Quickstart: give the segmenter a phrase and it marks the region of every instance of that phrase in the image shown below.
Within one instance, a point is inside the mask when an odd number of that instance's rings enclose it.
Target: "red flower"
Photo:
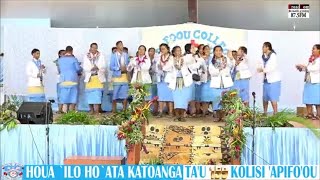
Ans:
[[[127,129],[127,131],[130,131],[128,132],[132,131],[132,127],[128,126]]]
[[[142,111],[140,110],[142,109],[136,108],[135,110],[135,114],[141,114]]]
[[[313,63],[316,58],[314,57],[316,56],[311,55],[309,59],[309,63]]]
[[[235,120],[236,124],[240,124],[241,119],[239,118],[238,118]]]
[[[154,103],[155,102],[159,99],[158,96],[153,97],[150,101],[150,103]]]
[[[240,152],[240,146],[238,144],[236,147],[235,145],[235,150],[238,152]]]
[[[309,59],[309,63],[313,63],[316,59],[320,57],[320,56],[317,57],[313,55],[311,55]]]
[[[195,40],[191,40],[190,44],[191,42],[191,46],[192,44],[194,47],[198,47],[200,45],[196,43]]]

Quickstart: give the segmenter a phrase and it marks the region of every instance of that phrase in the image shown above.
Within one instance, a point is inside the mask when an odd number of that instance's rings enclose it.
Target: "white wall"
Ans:
[[[51,26],[51,22],[50,19],[46,18],[31,19],[25,18],[2,18],[0,19],[1,25],[1,39],[0,53],[4,52],[5,39],[4,36],[4,30],[5,26],[6,28],[10,27],[15,29],[23,27],[31,27],[36,28],[43,27],[48,28]],[[4,90],[2,87],[2,82],[3,72],[2,65],[3,67],[3,62],[5,59],[5,57],[4,57],[0,59],[0,82],[1,86],[0,91],[0,103],[2,104],[4,101]]]
[[[123,40],[125,45],[131,50],[131,54],[135,54],[136,48],[141,44],[141,28],[109,29],[73,29],[28,28],[5,29],[5,66],[6,64],[5,73],[6,93],[15,94],[25,94],[26,90],[26,78],[24,75],[26,62],[31,60],[30,51],[34,48],[39,48],[41,51],[41,59],[50,67],[48,76],[44,79],[47,81],[46,91],[50,97],[55,95],[55,67],[53,62],[57,57],[58,50],[70,45],[74,47],[75,55],[81,60],[83,56],[88,50],[90,42],[98,42],[100,51],[102,51],[107,57],[116,41]],[[309,57],[311,53],[311,49],[314,44],[319,43],[320,35],[319,31],[309,32],[265,31],[247,31],[247,38],[248,54],[253,75],[250,92],[255,91],[257,95],[257,106],[262,107],[262,76],[256,73],[256,64],[261,63],[262,47],[263,42],[267,41],[271,42],[277,54],[279,65],[282,72],[282,94],[279,104],[280,108],[294,108],[302,104],[302,96],[304,81],[303,83],[304,74],[296,71],[295,64],[300,63],[307,63]]]
[[[277,54],[277,58],[280,68],[282,72],[282,85],[280,102],[279,104],[280,108],[294,108],[302,104],[302,97],[304,81],[304,73],[299,72],[295,69],[295,65],[299,63],[307,63],[310,56],[313,45],[319,43],[320,37],[319,31],[308,32],[278,31],[248,31],[248,54],[250,58],[250,63],[252,68],[252,72],[256,72],[256,63],[261,62],[262,49],[262,45],[265,41],[269,41],[272,45]],[[250,83],[251,91],[255,91],[257,95],[257,105],[262,106],[262,76],[255,73]]]
[[[59,50],[64,49],[69,45],[73,46],[75,56],[81,61],[89,49],[90,43],[95,42],[99,44],[99,49],[107,58],[111,53],[111,48],[115,46],[115,44],[118,40],[122,40],[125,46],[135,54],[136,50],[139,45],[141,39],[139,31],[139,28],[113,29],[100,29],[96,28],[92,29],[80,29],[74,28],[70,29],[50,28],[38,28],[23,27],[19,28],[5,28],[5,34],[4,41],[6,42],[4,46],[5,50],[5,58],[4,63],[5,67],[4,72],[4,79],[5,91],[7,94],[26,95],[26,85],[25,66],[27,62],[32,60],[31,51],[34,48],[39,49],[41,55],[40,59],[47,68],[47,75],[44,77],[45,89],[47,97],[55,97],[56,93],[57,72],[56,67],[53,61],[57,59]]]

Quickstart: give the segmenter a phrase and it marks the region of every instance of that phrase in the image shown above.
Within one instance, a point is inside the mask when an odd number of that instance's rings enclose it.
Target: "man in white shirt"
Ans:
[[[45,102],[45,96],[43,82],[43,75],[44,75],[46,71],[45,67],[42,63],[40,59],[40,50],[38,49],[33,49],[31,52],[33,59],[27,63],[26,70],[27,75],[28,79],[27,85],[28,87],[28,93],[29,101],[32,102]]]

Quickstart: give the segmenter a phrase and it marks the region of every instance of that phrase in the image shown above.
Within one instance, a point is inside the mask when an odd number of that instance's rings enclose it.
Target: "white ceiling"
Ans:
[[[184,23],[188,21],[188,0],[86,0],[1,0],[1,18],[50,18],[53,27],[66,27],[70,28],[79,27],[81,28],[86,27],[138,27]],[[320,5],[319,0],[224,0],[199,0],[198,5],[199,23],[204,24],[236,28],[251,29],[286,30],[293,30],[293,24],[296,24],[296,30],[320,30]],[[310,19],[287,19],[288,7],[289,3],[305,3],[310,4],[311,8]]]

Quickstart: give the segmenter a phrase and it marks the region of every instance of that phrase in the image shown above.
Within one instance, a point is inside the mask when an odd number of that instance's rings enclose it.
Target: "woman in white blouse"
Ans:
[[[213,110],[217,111],[217,116],[219,121],[222,120],[223,116],[222,111],[220,111],[220,101],[222,94],[222,92],[230,90],[228,89],[233,86],[233,83],[230,72],[231,72],[232,64],[231,60],[223,55],[223,50],[221,46],[215,46],[213,50],[214,55],[210,63],[209,64],[209,73],[211,77],[210,87],[212,88],[212,91],[214,95]]]
[[[234,62],[235,63],[235,67],[233,69],[232,75],[234,82],[234,88],[238,90],[239,95],[242,100],[244,104],[249,105],[249,82],[251,77],[251,73],[249,69],[247,54],[247,48],[243,46],[240,46],[237,52],[237,56]]]
[[[151,64],[150,60],[146,55],[146,48],[144,45],[140,45],[138,49],[138,53],[136,57],[131,59],[127,68],[127,69],[129,72],[133,71],[133,74],[131,79],[131,83],[135,83],[148,84],[151,86],[152,80],[151,82],[151,77],[149,71]],[[150,94],[149,92],[149,96],[144,99],[149,100],[151,99],[151,88],[149,88]]]
[[[171,78],[171,72],[173,67],[170,62],[173,62],[173,58],[170,54],[170,48],[167,44],[163,43],[159,46],[160,50],[160,54],[161,52],[160,58],[157,62],[156,68],[157,76],[157,82],[158,80],[157,87],[158,99],[159,105],[158,109],[159,113],[158,116],[159,118],[163,117],[163,111],[166,105],[166,108],[167,106],[169,112],[169,116],[173,117],[173,101],[172,92],[168,86],[170,82]]]
[[[174,103],[175,115],[178,117],[174,119],[180,121],[184,121],[184,117],[185,113],[188,108],[188,104],[192,97],[193,90],[191,85],[193,84],[192,75],[192,73],[188,70],[188,66],[186,65],[182,56],[181,49],[179,46],[176,46],[172,49],[173,61],[172,78],[169,84],[169,87],[172,91]]]
[[[306,72],[305,77],[305,82],[303,96],[303,103],[306,104],[307,112],[307,118],[310,119],[316,120],[320,120],[320,44],[315,44],[317,45],[314,45],[312,50],[312,54],[307,65],[300,64],[296,65],[296,68],[300,71],[304,71]],[[314,116],[312,106],[316,106],[316,110],[317,112],[316,116]]]
[[[196,48],[196,44],[195,44],[187,43],[184,48],[185,50],[185,54],[183,58],[184,59],[184,63],[188,68],[188,72],[189,70],[190,74],[200,74],[201,70],[200,68],[202,63],[204,63],[204,60],[196,54],[197,49]],[[189,104],[190,106],[189,113],[191,117],[196,117],[196,85],[200,85],[200,81],[193,81],[192,86],[191,84],[192,94]]]

